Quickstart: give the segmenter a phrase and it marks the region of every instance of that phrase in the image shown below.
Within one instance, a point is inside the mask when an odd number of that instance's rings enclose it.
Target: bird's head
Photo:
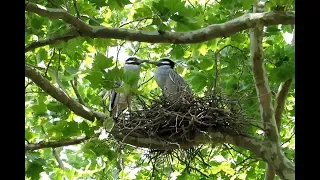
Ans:
[[[159,67],[162,66],[169,66],[173,69],[175,65],[175,62],[168,58],[162,58],[158,61],[151,61],[147,62],[155,65]]]
[[[147,60],[142,60],[136,57],[129,57],[125,62],[125,64],[138,65],[139,65],[143,63],[149,61]]]

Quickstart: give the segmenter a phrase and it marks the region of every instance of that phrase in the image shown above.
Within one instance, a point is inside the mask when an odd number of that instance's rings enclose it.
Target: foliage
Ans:
[[[185,79],[197,95],[202,96],[208,91],[213,90],[227,96],[241,100],[244,114],[255,119],[260,119],[259,106],[250,63],[250,41],[247,30],[225,38],[219,38],[203,43],[186,45],[172,44],[152,44],[136,42],[126,42],[122,40],[78,38],[63,42],[34,49],[26,53],[26,64],[36,68],[44,76],[57,87],[63,89],[73,98],[79,100],[77,93],[81,96],[85,105],[97,111],[102,111],[108,114],[103,104],[108,105],[108,100],[99,95],[102,89],[110,91],[118,80],[126,80],[129,84],[136,80],[131,75],[125,74],[121,68],[126,57],[135,55],[140,58],[155,60],[164,56],[173,58],[178,63],[176,69]],[[148,179],[152,175],[158,179],[165,179],[169,176],[177,176],[177,179],[235,179],[263,179],[265,171],[265,163],[259,159],[250,155],[248,151],[229,145],[218,146],[204,145],[201,153],[207,165],[203,165],[199,160],[192,161],[189,165],[200,170],[185,170],[185,165],[176,158],[153,167],[151,163],[141,161],[148,156],[149,151],[110,140],[95,138],[95,131],[99,131],[102,124],[97,121],[91,122],[77,116],[66,107],[47,94],[30,80],[26,78],[25,110],[26,108],[25,133],[26,144],[44,142],[68,140],[83,136],[92,137],[87,141],[81,144],[55,148],[58,152],[60,159],[54,156],[52,147],[26,152],[26,178],[31,179],[37,179],[45,173],[52,179],[61,179],[65,176],[69,179],[84,179],[88,178],[99,179]],[[152,31],[161,30],[182,32],[198,29],[207,25],[226,22],[252,10],[252,4],[256,1],[242,0],[238,1],[226,0],[217,1],[147,0],[108,0],[78,0],[76,4],[81,15],[87,15],[81,19],[87,23],[93,25],[100,24],[109,27],[119,27]],[[295,59],[293,46],[285,41],[284,32],[292,33],[293,28],[290,24],[282,26],[270,26],[266,28],[263,44],[265,55],[265,64],[271,90],[276,93],[280,84],[294,76]],[[26,12],[25,44],[47,38],[64,33],[68,27],[62,20],[51,20],[32,13]],[[280,134],[284,150],[288,158],[294,159],[294,127],[295,93],[293,83],[286,101],[285,108],[282,118],[282,126]],[[148,64],[143,64],[141,76],[139,81],[140,87],[135,92],[145,97],[162,94],[152,78],[154,67]],[[32,2],[51,8],[64,7],[70,14],[77,16],[77,11],[72,1],[36,1]],[[293,9],[293,0],[270,0],[267,4],[267,10],[272,10],[277,5],[284,6],[288,9]],[[64,170],[58,162],[62,161],[64,165]],[[124,168],[119,170],[121,162]],[[258,136],[261,131],[255,130]],[[76,81],[77,87],[72,86]]]

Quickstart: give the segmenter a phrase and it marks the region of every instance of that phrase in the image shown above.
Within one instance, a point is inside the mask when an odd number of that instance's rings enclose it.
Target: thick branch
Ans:
[[[33,82],[47,93],[60,102],[66,106],[76,114],[88,120],[93,121],[95,120],[95,118],[102,120],[106,118],[107,117],[105,114],[91,110],[88,108],[82,105],[78,102],[69,97],[66,93],[52,85],[47,79],[41,76],[38,72],[27,66],[25,66],[25,76],[32,80]]]
[[[211,132],[210,134],[206,134],[199,131],[193,141],[187,141],[187,140],[179,142],[167,142],[155,139],[150,138],[130,136],[126,136],[115,129],[114,129],[112,133],[114,137],[118,140],[123,140],[124,143],[130,144],[134,146],[148,148],[163,150],[174,149],[180,148],[185,149],[193,147],[201,144],[214,143],[228,143],[248,150],[257,156],[261,158],[272,165],[276,170],[280,177],[284,179],[288,179],[287,177],[294,176],[294,166],[284,155],[281,151],[278,146],[268,140],[264,141],[249,137],[238,135],[231,135],[223,134],[220,132]]]
[[[81,36],[95,38],[118,39],[143,42],[156,43],[188,44],[204,42],[210,40],[221,37],[226,37],[243,30],[256,27],[258,25],[262,25],[266,26],[282,24],[295,24],[295,13],[293,12],[284,14],[272,12],[264,13],[252,13],[246,14],[237,18],[221,24],[214,24],[197,30],[186,32],[165,32],[163,35],[157,32],[137,31],[119,28],[109,28],[102,26],[92,26],[73,16],[63,9],[49,8],[30,2],[26,6],[26,10],[51,19],[61,19],[65,22],[72,25],[81,32]]]
[[[264,128],[266,131],[266,137],[278,144],[279,144],[279,136],[274,115],[274,111],[272,103],[272,96],[268,81],[268,78],[265,70],[264,63],[264,55],[262,43],[263,39],[263,27],[265,27],[261,25],[255,28],[250,29],[250,42],[251,40],[250,49],[251,59],[254,78],[256,89],[258,96],[260,107],[261,117],[265,126]],[[254,7],[254,12],[260,12],[264,11],[264,3],[260,3]]]
[[[75,139],[59,141],[55,142],[42,142],[34,144],[29,144],[25,146],[25,151],[36,150],[44,148],[54,148],[59,147],[72,145],[79,144],[89,139],[91,137],[85,137],[83,138]]]
[[[285,101],[289,92],[292,81],[292,79],[290,79],[286,81],[281,83],[278,90],[276,97],[275,108],[275,118],[277,125],[277,127],[280,134],[281,123],[283,110],[284,109]],[[269,163],[266,168],[266,171],[265,180],[274,180],[275,178],[275,171],[271,165],[270,167]],[[292,45],[296,44],[295,43],[295,34],[294,29],[293,34]]]

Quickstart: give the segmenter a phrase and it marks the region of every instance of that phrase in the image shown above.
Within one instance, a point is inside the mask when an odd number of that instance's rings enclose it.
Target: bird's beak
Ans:
[[[158,64],[158,62],[156,61],[146,61],[147,63],[152,64],[157,66]]]
[[[140,63],[148,62],[150,60],[140,60]]]

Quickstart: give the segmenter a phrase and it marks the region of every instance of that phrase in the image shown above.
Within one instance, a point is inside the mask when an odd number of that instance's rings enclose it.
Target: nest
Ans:
[[[246,131],[248,124],[241,112],[241,107],[237,101],[230,101],[229,99],[219,96],[214,96],[196,97],[188,95],[187,97],[186,95],[178,101],[174,102],[171,101],[167,98],[163,97],[153,100],[151,104],[149,105],[140,99],[140,107],[130,112],[129,114],[122,114],[116,120],[116,125],[118,129],[127,134],[139,134],[139,137],[154,138],[170,142],[176,142],[185,140],[192,141],[198,131],[207,132],[221,132],[227,134],[247,134]]]

